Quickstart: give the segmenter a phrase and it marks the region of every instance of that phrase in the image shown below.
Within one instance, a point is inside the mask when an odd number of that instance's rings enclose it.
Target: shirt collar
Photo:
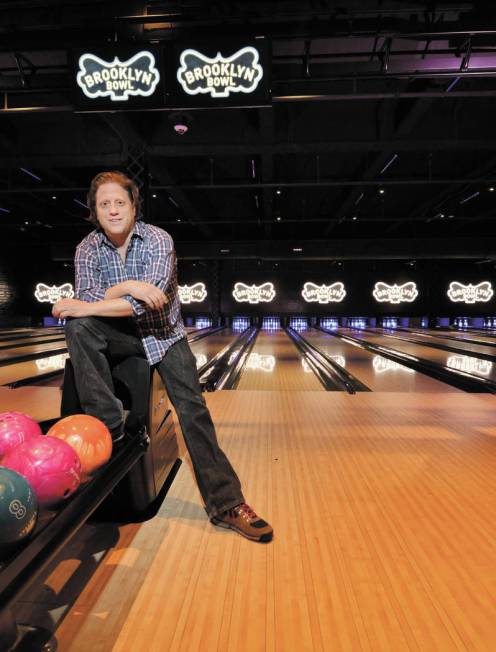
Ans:
[[[99,246],[105,244],[110,247],[115,249],[115,247],[108,238],[103,230],[99,226],[96,230],[95,235]],[[136,221],[134,226],[133,231],[131,238],[138,237],[143,240],[145,236],[145,224],[140,220]]]

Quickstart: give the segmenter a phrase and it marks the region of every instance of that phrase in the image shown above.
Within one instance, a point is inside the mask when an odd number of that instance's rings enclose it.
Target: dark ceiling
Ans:
[[[3,245],[51,244],[53,257],[70,258],[76,243],[87,233],[85,191],[93,175],[104,168],[143,171],[146,219],[170,231],[182,258],[224,257],[289,259],[296,254],[304,258],[439,258],[496,259],[494,219],[496,200],[496,20],[493,2],[329,2],[323,1],[239,2],[134,2],[19,0],[0,2],[0,230]],[[266,35],[272,47],[271,104],[262,107],[184,110],[190,130],[182,137],[173,130],[178,111],[74,113],[68,59],[70,48],[129,42],[158,43],[191,38],[214,39]]]

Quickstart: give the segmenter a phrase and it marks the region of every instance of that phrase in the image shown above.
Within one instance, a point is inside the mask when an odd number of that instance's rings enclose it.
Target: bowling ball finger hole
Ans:
[[[63,496],[65,497],[68,496],[70,492],[69,489],[66,489],[64,492]]]

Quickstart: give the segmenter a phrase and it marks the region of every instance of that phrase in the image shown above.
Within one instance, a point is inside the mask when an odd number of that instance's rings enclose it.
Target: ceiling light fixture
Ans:
[[[19,169],[27,175],[33,178],[38,181],[42,181],[42,179],[32,172],[22,167],[20,168]]]
[[[460,204],[464,204],[476,197],[480,194],[480,191],[477,191],[472,194],[468,196],[459,202]]]
[[[398,156],[398,154],[394,154],[392,157],[386,164],[382,169],[379,174],[383,174],[392,164],[397,158]]]

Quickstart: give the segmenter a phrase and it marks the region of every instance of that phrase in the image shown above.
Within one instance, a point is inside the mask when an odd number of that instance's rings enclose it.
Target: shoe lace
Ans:
[[[251,519],[253,519],[258,518],[256,513],[255,512],[249,505],[245,503],[241,503],[232,510],[235,512],[240,512],[244,515]]]

